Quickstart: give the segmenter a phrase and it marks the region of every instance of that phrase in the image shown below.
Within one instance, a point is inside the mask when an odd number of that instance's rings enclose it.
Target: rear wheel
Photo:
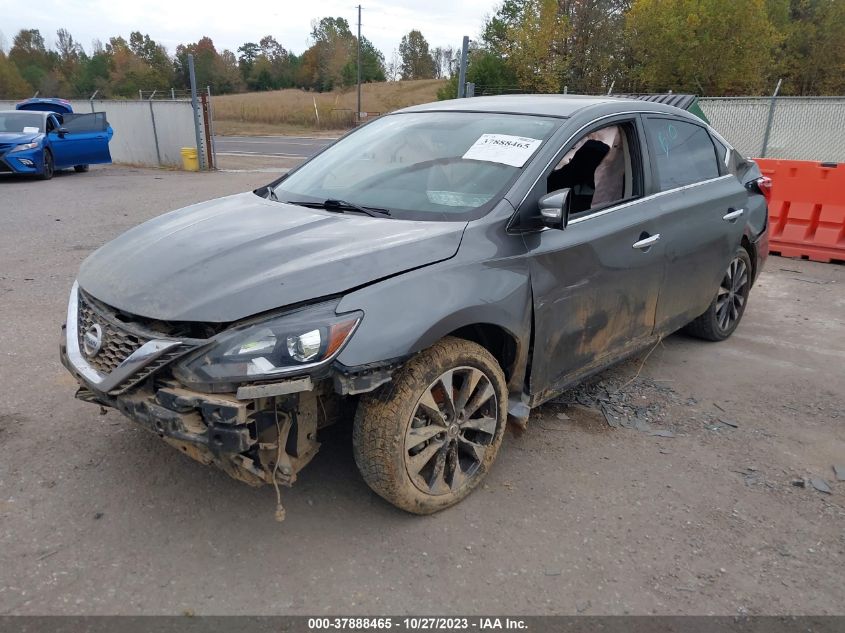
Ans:
[[[42,171],[39,177],[43,180],[49,180],[53,177],[54,173],[54,163],[52,155],[50,151],[45,149],[43,152],[43,158]]]
[[[495,358],[480,345],[460,339],[447,337],[408,362],[382,390],[364,398],[359,404],[354,423],[353,446],[355,460],[366,483],[378,494],[401,509],[418,514],[429,514],[454,505],[468,495],[483,479],[495,458],[502,441],[506,422],[506,389],[504,375]]]
[[[750,256],[744,247],[740,247],[729,265],[721,282],[716,295],[705,313],[687,325],[686,331],[692,335],[709,341],[720,341],[729,337],[737,327],[744,314],[751,286],[751,274],[752,268]]]
[[[89,170],[89,165],[75,165],[74,168],[75,172],[80,173],[88,172]]]

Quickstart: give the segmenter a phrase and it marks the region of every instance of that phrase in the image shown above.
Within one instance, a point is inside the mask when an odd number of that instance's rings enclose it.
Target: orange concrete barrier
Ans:
[[[769,230],[770,252],[788,257],[805,257],[813,261],[828,262],[836,260],[845,262],[845,164],[823,163],[808,161],[765,159],[755,159],[764,175],[772,179],[772,187],[769,199]]]

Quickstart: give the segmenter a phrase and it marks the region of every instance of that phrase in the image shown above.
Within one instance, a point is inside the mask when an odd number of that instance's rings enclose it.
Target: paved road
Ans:
[[[834,483],[830,465],[845,460],[845,376],[845,267],[773,258],[752,294],[744,321],[729,342],[709,344],[676,334],[646,354],[599,376],[611,409],[624,397],[627,409],[676,435],[668,438],[608,425],[596,409],[549,404],[533,413],[527,432],[508,434],[485,484],[455,508],[430,517],[411,517],[371,493],[355,470],[348,422],[328,429],[317,456],[283,497],[288,519],[277,525],[273,488],[253,489],[190,460],[112,410],[101,416],[96,407],[74,399],[75,384],[58,360],[58,337],[72,280],[86,254],[135,224],[182,205],[258,187],[269,179],[262,173],[193,173],[108,166],[82,174],[62,172],[49,182],[0,177],[0,594],[0,614],[378,614],[382,613],[471,614],[843,614],[845,482]],[[827,478],[834,492],[830,496],[790,483],[800,477]],[[268,253],[268,265],[283,265],[285,253]]]
[[[229,136],[216,136],[215,141],[217,154],[227,156],[267,156],[291,158],[308,158],[335,140],[331,138],[300,137],[284,136],[249,137]]]

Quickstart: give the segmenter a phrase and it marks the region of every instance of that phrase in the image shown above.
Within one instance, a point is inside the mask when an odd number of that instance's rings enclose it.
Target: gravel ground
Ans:
[[[74,384],[57,360],[57,343],[68,291],[80,262],[91,250],[142,220],[192,202],[253,188],[273,178],[273,174],[246,172],[199,174],[107,167],[80,174],[60,174],[48,183],[0,179],[0,378],[0,614],[280,614],[291,613],[578,614],[845,614],[845,482],[836,482],[831,465],[845,465],[845,279],[842,266],[772,258],[754,291],[743,323],[730,341],[713,345],[674,334],[648,353],[608,371],[535,412],[525,433],[509,433],[487,483],[456,508],[430,517],[409,516],[379,500],[360,480],[352,458],[348,423],[329,430],[320,453],[292,490],[283,491],[288,520],[275,524],[273,489],[253,489],[193,462],[112,412],[100,417],[97,408],[73,399]],[[832,494],[816,491],[811,480],[826,480]]]

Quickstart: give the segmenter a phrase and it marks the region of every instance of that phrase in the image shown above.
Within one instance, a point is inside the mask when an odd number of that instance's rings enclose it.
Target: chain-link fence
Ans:
[[[845,162],[845,97],[780,97],[732,98],[703,98],[699,100],[700,106],[714,128],[721,134],[744,156],[832,162]]]
[[[831,97],[711,97],[699,99],[699,105],[713,127],[718,131],[744,156],[832,162],[845,162],[845,96]],[[470,96],[513,94],[525,92],[517,86],[489,86],[474,84]]]

